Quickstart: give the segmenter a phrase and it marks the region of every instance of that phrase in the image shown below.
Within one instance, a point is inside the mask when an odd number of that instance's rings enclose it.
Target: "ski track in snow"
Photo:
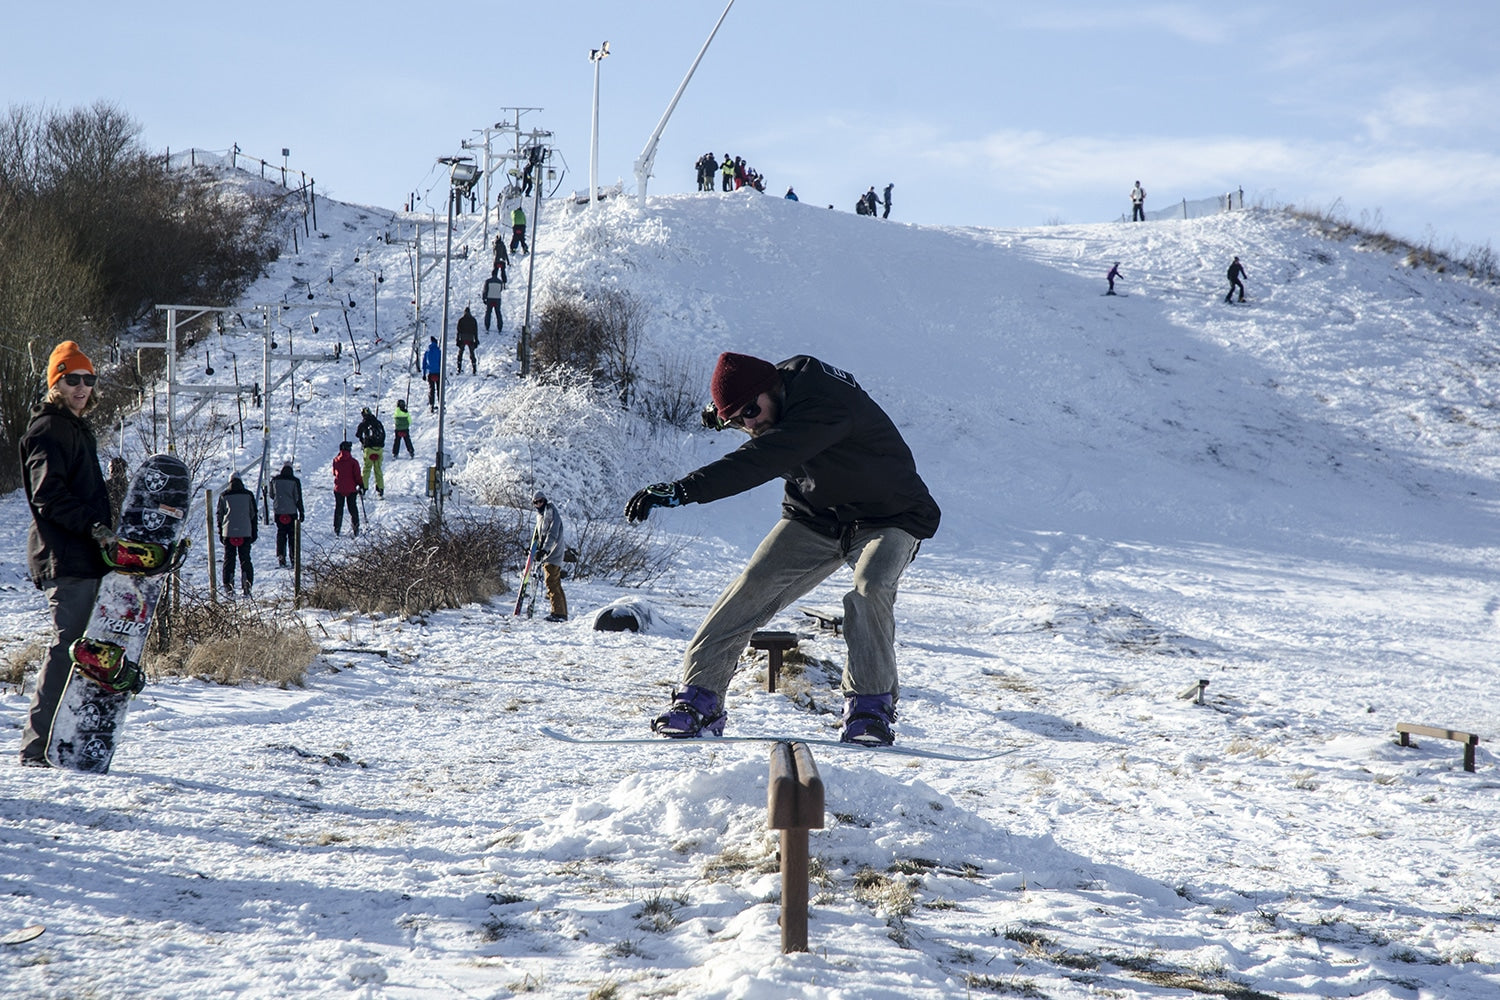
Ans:
[[[779,955],[777,835],[765,829],[766,747],[571,747],[539,737],[539,726],[639,736],[676,681],[685,638],[776,516],[778,489],[652,515],[651,531],[683,548],[673,571],[641,590],[570,580],[573,620],[561,627],[509,615],[511,598],[404,619],[310,610],[304,616],[325,646],[372,651],[324,653],[301,688],[225,688],[186,678],[154,682],[133,705],[111,775],[100,777],[0,766],[0,932],[41,921],[43,937],[0,950],[0,993],[8,997],[658,997],[871,1000],[981,996],[1490,998],[1498,994],[1496,699],[1496,293],[1258,212],[1179,222],[994,231],[878,222],[745,192],[577,207],[547,203],[536,239],[537,296],[578,288],[626,288],[647,306],[642,368],[683,367],[704,387],[716,353],[733,348],[775,359],[806,351],[853,371],[903,428],[945,519],[905,578],[898,610],[903,742],[1028,747],[980,765],[815,753],[828,791],[827,828],[814,833],[810,954]],[[324,238],[280,259],[243,302],[298,301],[334,273],[333,295],[362,298],[381,268],[380,346],[364,308],[349,312],[363,365],[309,363],[272,401],[272,456],[300,462],[310,546],[333,545],[328,465],[362,406],[412,401],[418,460],[387,461],[387,500],[369,502],[372,523],[392,531],[418,517],[436,429],[406,368],[412,345],[407,216],[320,202]],[[573,521],[611,514],[638,485],[679,475],[735,446],[734,433],[667,431],[577,393],[543,392],[513,377],[527,260],[512,261],[504,335],[481,334],[480,375],[451,379],[448,415],[460,511],[478,495],[541,484]],[[769,626],[801,631],[809,665],[766,694],[764,656],[748,657],[729,695],[730,732],[835,733],[844,645],[791,608]],[[9,650],[43,636],[43,601],[24,576],[25,499],[2,497],[0,605]],[[1398,720],[1481,732],[1478,773],[1463,773],[1457,743],[1394,744]],[[593,612],[624,595],[650,602],[661,620],[650,634],[592,632]],[[474,253],[454,266],[454,312],[476,303],[489,251],[459,231]],[[231,432],[205,465],[200,491],[259,458]],[[211,344],[259,371],[258,312]],[[289,317],[300,351],[342,335],[342,316]],[[265,537],[256,549],[261,599],[290,594]],[[1249,269],[1247,307],[1222,304],[1232,254]],[[837,576],[797,605],[838,608],[845,577]],[[13,746],[27,699],[11,688],[2,697]],[[1124,300],[1099,296],[1112,261],[1122,260]],[[422,291],[435,333],[441,277]],[[1200,678],[1209,681],[1202,706],[1177,696]]]

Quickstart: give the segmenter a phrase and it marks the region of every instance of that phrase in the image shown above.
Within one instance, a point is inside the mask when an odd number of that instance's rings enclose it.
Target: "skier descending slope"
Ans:
[[[659,483],[638,491],[626,506],[628,520],[644,521],[653,507],[709,502],[743,492],[779,476],[786,480],[782,519],[767,535],[737,580],[722,594],[697,631],[685,654],[683,686],[651,726],[659,734],[675,738],[722,734],[726,718],[722,701],[739,658],[754,632],[845,564],[853,570],[853,586],[843,599],[848,662],[842,679],[846,705],[840,740],[890,746],[899,688],[894,648],[894,605],[899,579],[923,540],[936,534],[941,512],[916,470],[912,454],[893,423],[850,374],[810,356],[796,356],[777,365],[743,354],[721,354],[710,383],[718,419],[749,432],[750,440],[730,454],[671,483]]]

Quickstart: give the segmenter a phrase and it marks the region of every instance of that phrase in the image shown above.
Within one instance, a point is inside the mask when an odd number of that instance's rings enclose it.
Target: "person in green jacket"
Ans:
[[[410,423],[411,419],[406,400],[402,399],[397,401],[394,411],[394,433],[393,458],[399,457],[399,451],[403,440],[406,445],[409,457],[415,457],[410,436]]]
[[[526,228],[527,222],[523,207],[519,205],[511,212],[512,232],[512,238],[510,244],[510,249],[513,253],[518,250],[523,253],[529,253],[526,237]]]

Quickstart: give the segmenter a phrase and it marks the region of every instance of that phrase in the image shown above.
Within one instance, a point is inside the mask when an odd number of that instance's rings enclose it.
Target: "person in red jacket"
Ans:
[[[359,534],[360,518],[355,496],[363,491],[360,463],[352,456],[352,442],[346,440],[341,443],[339,452],[332,464],[335,497],[334,526],[335,535],[341,535],[345,506],[350,515],[354,538]]]
[[[723,592],[689,644],[684,659],[683,685],[651,726],[656,733],[675,738],[722,734],[725,721],[723,698],[739,659],[755,630],[845,565],[853,571],[852,585],[843,602],[848,659],[842,682],[846,702],[841,741],[877,745],[891,745],[898,693],[894,607],[899,579],[923,540],[935,535],[941,512],[917,471],[914,457],[891,419],[849,373],[810,356],[797,356],[775,365],[745,354],[723,353],[711,379],[711,393],[719,422],[746,430],[750,437],[737,450],[672,482],[655,484],[638,491],[626,506],[629,521],[644,521],[652,508],[710,502],[745,492],[778,477],[785,480],[781,520],[766,536],[737,580]]]

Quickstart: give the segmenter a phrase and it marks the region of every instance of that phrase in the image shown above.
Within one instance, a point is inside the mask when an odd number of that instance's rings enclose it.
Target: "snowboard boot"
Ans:
[[[875,695],[846,695],[846,706],[840,738],[841,742],[863,744],[874,746],[888,746],[893,744],[894,736],[891,726],[895,722],[896,715],[893,696],[889,694]]]
[[[722,735],[726,719],[719,696],[712,691],[692,685],[688,685],[674,692],[672,704],[653,721],[651,727],[654,732],[670,738],[691,738],[706,735],[718,736]]]

